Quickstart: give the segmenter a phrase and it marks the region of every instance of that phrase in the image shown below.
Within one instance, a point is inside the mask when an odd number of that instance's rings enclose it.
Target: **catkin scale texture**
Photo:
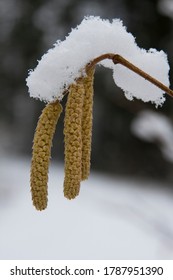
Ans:
[[[93,88],[94,74],[95,70],[96,69],[92,68],[87,71],[87,75],[83,78],[84,84],[84,92],[85,90],[84,97],[83,105],[82,126],[82,180],[84,180],[88,178],[90,171],[91,150],[92,131],[93,111]]]
[[[76,83],[71,85],[69,91],[66,107],[65,113],[64,128],[64,132],[65,154],[65,167],[64,190],[64,196],[69,199],[73,199],[79,194],[82,171],[82,133],[81,129],[82,123],[83,99],[84,95],[84,90],[83,79],[79,79]]]
[[[33,149],[31,165],[31,174],[30,179],[33,204],[37,210],[44,210],[47,206],[47,196],[48,192],[47,190],[48,174],[49,164],[51,153],[52,140],[55,130],[57,122],[62,111],[62,107],[58,100],[56,102],[48,104],[43,110],[38,122],[35,133],[33,143]]]

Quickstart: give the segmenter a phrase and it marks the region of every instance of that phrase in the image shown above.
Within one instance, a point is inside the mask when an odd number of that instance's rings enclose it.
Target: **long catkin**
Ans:
[[[84,180],[88,178],[90,172],[90,168],[91,148],[92,131],[93,111],[93,88],[94,74],[95,70],[96,69],[92,68],[87,71],[87,75],[84,79],[84,87],[85,91],[83,105],[82,127],[82,180]]]
[[[57,122],[62,111],[62,107],[58,100],[56,102],[48,104],[43,110],[38,122],[35,133],[33,143],[33,149],[31,165],[31,175],[30,179],[33,204],[37,210],[44,210],[47,206],[47,196],[48,192],[47,190],[48,174],[49,164],[51,153],[52,140],[55,130]]]
[[[83,101],[84,89],[83,80],[81,77],[76,84],[72,84],[70,87],[66,105],[64,125],[64,132],[65,154],[65,167],[64,190],[64,196],[69,199],[73,199],[79,194],[81,178],[82,150],[82,135],[81,131],[82,119]]]

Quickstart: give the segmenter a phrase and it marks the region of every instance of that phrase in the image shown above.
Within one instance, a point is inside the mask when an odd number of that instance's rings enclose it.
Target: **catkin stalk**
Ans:
[[[65,167],[64,190],[64,196],[69,199],[73,199],[79,194],[81,178],[82,151],[82,136],[81,129],[82,121],[83,99],[84,91],[83,80],[81,77],[76,84],[72,84],[70,87],[66,105],[64,125],[64,131],[65,153]]]
[[[93,88],[94,72],[95,70],[96,69],[92,68],[87,71],[87,75],[84,79],[84,87],[85,91],[84,98],[83,107],[82,126],[82,180],[84,180],[88,178],[90,171],[91,150],[91,148],[92,130],[93,112]]]
[[[51,153],[52,140],[55,130],[57,122],[62,111],[62,107],[58,100],[56,102],[48,104],[43,110],[38,122],[35,133],[33,143],[33,149],[31,165],[31,175],[30,179],[33,204],[37,210],[44,210],[47,206],[47,196],[48,192],[47,190],[48,174],[49,164]]]

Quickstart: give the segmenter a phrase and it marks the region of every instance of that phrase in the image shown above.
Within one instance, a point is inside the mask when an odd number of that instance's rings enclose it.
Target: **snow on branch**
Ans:
[[[121,20],[115,19],[111,22],[108,20],[103,20],[99,17],[85,17],[81,24],[71,31],[64,41],[57,41],[52,49],[47,52],[38,63],[37,67],[33,71],[31,70],[27,79],[27,84],[31,97],[38,98],[44,101],[49,102],[62,99],[64,95],[65,90],[80,77],[85,75],[85,67],[96,58],[105,54],[117,54],[129,61],[142,70],[158,80],[167,87],[169,86],[169,80],[168,75],[169,71],[169,67],[166,54],[162,51],[158,51],[154,49],[145,50],[138,47],[132,34],[127,31]],[[146,102],[150,101],[157,105],[162,105],[165,99],[164,94],[165,90],[157,87],[139,76],[120,63],[115,63],[109,59],[97,63],[113,70],[113,79],[118,86],[123,89],[125,96],[129,99],[137,98]]]
[[[173,91],[168,88],[169,82],[168,77],[169,67],[166,54],[162,51],[159,52],[154,49],[147,51],[138,47],[133,36],[127,32],[121,21],[117,19],[110,22],[107,20],[103,20],[98,17],[86,17],[78,27],[72,31],[63,43],[59,41],[42,57],[34,71],[30,71],[27,83],[31,96],[49,102],[43,110],[38,122],[34,137],[30,179],[33,204],[37,210],[43,210],[47,207],[48,199],[48,175],[51,152],[52,141],[58,120],[62,111],[62,107],[60,102],[64,95],[68,93],[64,119],[64,134],[65,166],[64,186],[64,196],[70,200],[75,198],[80,193],[80,185],[82,181],[88,179],[90,172],[90,167],[93,111],[93,85],[95,68],[96,64],[102,65],[113,70],[113,78],[116,84],[123,89],[127,98],[132,99],[135,97],[141,99],[145,102],[150,101],[156,104],[156,106],[161,105],[164,101],[164,91],[173,96]]]

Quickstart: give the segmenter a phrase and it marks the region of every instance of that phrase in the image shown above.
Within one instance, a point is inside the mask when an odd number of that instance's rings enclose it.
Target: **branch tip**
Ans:
[[[173,90],[172,90],[156,79],[133,64],[118,54],[106,53],[108,54],[104,54],[94,59],[86,66],[86,70],[87,70],[94,67],[95,65],[105,59],[110,59],[112,60],[114,64],[120,64],[124,66],[130,70],[134,72],[145,79],[153,84],[165,92],[172,97],[173,97]]]

